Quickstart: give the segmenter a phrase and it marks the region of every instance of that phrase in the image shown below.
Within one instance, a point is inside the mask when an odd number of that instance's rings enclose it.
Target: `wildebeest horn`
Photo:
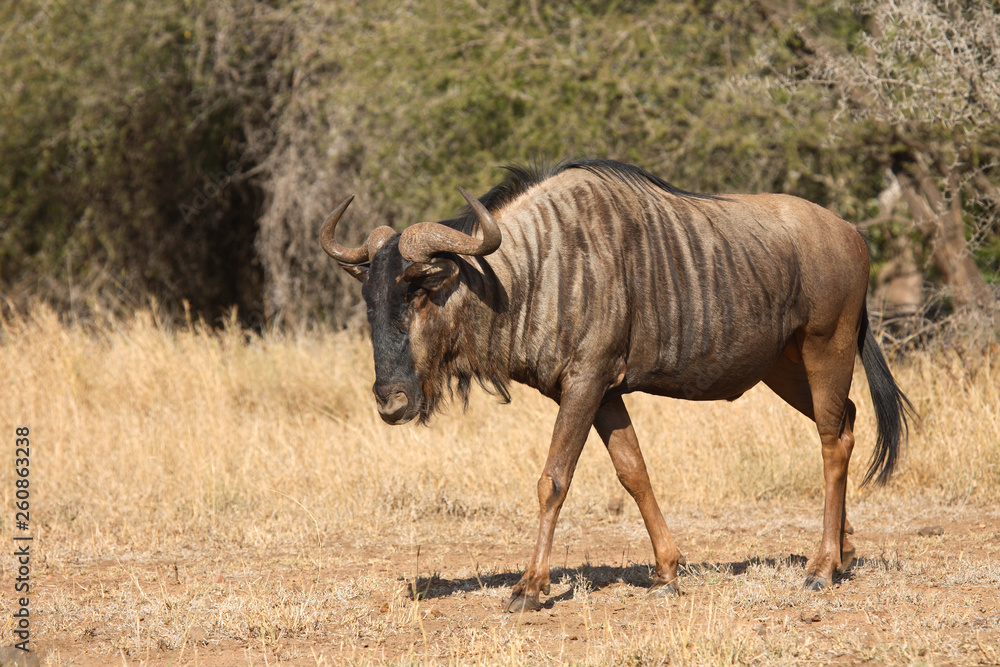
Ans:
[[[425,222],[414,224],[403,231],[399,244],[400,253],[407,259],[416,262],[429,262],[436,253],[447,252],[472,256],[482,256],[494,252],[500,245],[502,238],[500,229],[493,217],[482,203],[459,186],[459,190],[476,216],[483,236],[482,240],[436,222]]]
[[[322,225],[320,236],[321,244],[325,252],[341,264],[356,265],[369,262],[378,250],[395,232],[391,227],[381,226],[372,231],[363,245],[358,248],[347,248],[338,243],[335,239],[335,229],[343,213],[355,198],[351,195],[340,204],[328,217]]]

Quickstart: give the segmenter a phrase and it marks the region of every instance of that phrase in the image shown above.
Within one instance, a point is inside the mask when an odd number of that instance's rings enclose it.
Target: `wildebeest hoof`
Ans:
[[[809,574],[804,583],[804,588],[813,591],[820,591],[828,587],[828,583],[825,577]]]
[[[855,551],[851,550],[850,552],[842,552],[841,556],[842,558],[841,565],[836,568],[836,570],[839,574],[843,574],[849,570],[854,563],[855,559]]]
[[[508,613],[520,613],[526,611],[539,611],[542,607],[539,601],[530,597],[520,594],[513,594],[507,601],[504,607],[504,611]]]
[[[651,599],[675,597],[681,595],[676,580],[667,583],[655,583],[647,592],[646,596]]]

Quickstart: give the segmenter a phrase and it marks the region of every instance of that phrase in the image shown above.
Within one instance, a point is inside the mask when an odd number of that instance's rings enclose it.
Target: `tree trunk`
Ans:
[[[949,174],[948,180],[951,192],[951,202],[946,202],[935,182],[921,166],[910,163],[908,169],[893,169],[894,173],[899,181],[914,223],[923,236],[925,245],[930,248],[933,262],[950,290],[957,307],[986,306],[991,298],[991,292],[980,272],[969,250],[965,235],[965,226],[962,214],[960,186],[957,173]]]

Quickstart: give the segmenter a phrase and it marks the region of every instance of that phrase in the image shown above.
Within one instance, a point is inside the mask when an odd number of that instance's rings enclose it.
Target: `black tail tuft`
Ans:
[[[858,339],[858,348],[866,374],[875,410],[878,431],[876,444],[862,487],[873,480],[881,487],[889,480],[896,464],[901,442],[908,436],[908,418],[917,416],[913,406],[894,381],[886,361],[870,329],[867,307],[862,311],[862,318]]]

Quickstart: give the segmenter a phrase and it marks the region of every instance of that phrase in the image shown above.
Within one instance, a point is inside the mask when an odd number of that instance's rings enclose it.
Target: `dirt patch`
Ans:
[[[545,459],[557,406],[530,389],[513,385],[510,406],[475,391],[467,411],[453,405],[427,428],[385,426],[372,403],[371,349],[357,332],[245,338],[239,330],[164,329],[148,314],[95,331],[63,326],[53,313],[42,312],[5,328],[0,365],[16,383],[0,404],[0,423],[31,429],[31,528],[16,528],[9,513],[0,520],[0,542],[31,533],[31,640],[52,665],[381,663],[536,664],[540,660],[605,664],[855,663],[859,662],[973,664],[997,661],[1000,421],[994,356],[920,353],[893,371],[920,413],[896,476],[885,489],[860,489],[852,476],[847,506],[860,561],[831,591],[803,592],[804,562],[818,546],[823,502],[822,460],[815,426],[762,386],[733,403],[672,401],[634,394],[626,398],[659,502],[689,565],[681,572],[682,597],[647,601],[651,548],[635,505],[622,490],[602,442],[594,435],[584,450],[555,535],[551,592],[538,614],[503,615],[502,605],[532,552],[537,524],[536,481]],[[860,370],[852,393],[858,409],[854,471],[861,471],[875,441],[875,419]],[[0,609],[15,610],[13,555],[0,559]],[[0,496],[13,507],[13,456],[0,457]],[[0,647],[14,644],[11,612],[0,618]]]
[[[831,590],[817,594],[801,590],[805,563],[819,529],[805,526],[802,509],[765,503],[736,518],[688,515],[673,522],[689,563],[682,569],[680,598],[647,600],[644,593],[650,582],[649,546],[641,525],[613,514],[566,518],[557,534],[551,592],[539,613],[502,614],[502,605],[530,553],[532,537],[527,525],[512,535],[506,521],[437,520],[392,527],[380,535],[325,537],[323,544],[282,550],[268,548],[207,549],[198,554],[136,553],[87,562],[53,564],[38,583],[37,644],[52,665],[152,664],[334,664],[344,662],[531,662],[542,654],[558,661],[657,663],[682,661],[732,663],[911,661],[957,664],[995,663],[1000,655],[1000,517],[984,508],[924,507],[916,518],[899,506],[888,512],[869,505],[852,514],[860,560]],[[927,512],[937,515],[941,535],[920,536]]]

